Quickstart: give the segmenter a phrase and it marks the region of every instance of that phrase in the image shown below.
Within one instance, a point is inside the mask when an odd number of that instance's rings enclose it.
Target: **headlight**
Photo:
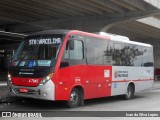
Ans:
[[[39,84],[39,85],[43,85],[46,84],[50,79],[51,81],[52,76],[53,78],[53,74],[54,73],[50,74],[42,79]]]
[[[12,84],[11,77],[11,76],[8,72],[8,83]]]

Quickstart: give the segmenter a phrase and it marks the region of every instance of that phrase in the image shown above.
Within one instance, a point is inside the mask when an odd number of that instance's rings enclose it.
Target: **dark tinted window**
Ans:
[[[112,55],[112,64],[116,66],[120,66],[124,64],[124,56],[125,54],[123,52],[124,47],[122,43],[116,42],[114,42],[113,47],[114,47]]]
[[[106,40],[98,38],[83,36],[84,37],[80,36],[83,38],[83,42],[78,40],[74,42],[74,51],[73,49],[69,49],[67,48],[64,54],[64,58],[67,59],[77,60],[81,60],[85,57],[86,57],[86,60],[88,64],[95,65],[104,65],[123,66],[153,66],[153,51],[151,47],[147,47],[139,45],[135,45],[133,44],[120,42],[116,41]],[[83,50],[84,52],[85,50],[85,56],[84,56]],[[84,49],[84,45],[85,47],[87,49]],[[85,42],[85,46],[84,44]]]
[[[113,42],[109,40],[106,41],[107,44],[105,45],[106,47],[104,50],[104,64],[107,65],[112,65],[113,61],[112,60],[114,48],[113,47]]]
[[[113,65],[118,66],[141,66],[142,64],[142,56],[141,47],[139,46],[132,45],[127,43],[113,42],[114,44],[113,43],[114,48],[112,57],[112,61]]]
[[[151,61],[152,57],[149,55],[152,55],[151,51],[147,53],[146,52],[146,48],[142,47],[144,46],[136,45],[127,43],[123,44],[125,43],[115,42],[113,42],[114,49],[113,52],[112,57],[112,61],[113,65],[118,66],[142,66],[143,64],[143,59],[150,61]],[[149,64],[152,62],[146,62],[145,63]],[[153,62],[152,63],[153,65]]]
[[[133,45],[129,45],[130,47],[130,52],[128,56],[129,56],[131,65],[136,66],[142,66],[142,59],[143,55],[142,57],[143,53],[142,48],[141,46]]]
[[[145,47],[142,49],[143,53],[143,66],[147,67],[152,66],[153,66],[153,49],[150,47]]]
[[[102,39],[94,38],[90,37],[86,37],[87,53],[87,63],[90,64],[103,65],[107,63],[107,62],[111,62],[111,61],[109,58],[108,60],[108,56],[111,56],[111,54],[109,54],[109,50],[107,41]]]

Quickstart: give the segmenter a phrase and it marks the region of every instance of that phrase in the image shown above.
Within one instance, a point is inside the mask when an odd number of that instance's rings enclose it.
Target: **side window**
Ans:
[[[137,46],[133,45],[131,51],[131,58],[133,62],[133,65],[136,66],[142,66],[142,57],[143,53],[142,48],[141,46]]]
[[[113,58],[112,57],[113,61],[112,60],[113,64],[113,65],[124,66],[142,66],[142,56],[144,52],[142,51],[141,46],[140,46],[129,44],[114,43]]]
[[[123,51],[123,44],[119,43],[114,43],[114,48],[113,55],[112,59],[113,65],[118,66],[120,66],[124,64],[124,59],[123,61],[124,56]]]
[[[64,58],[66,59],[77,60],[82,60],[84,58],[83,47],[84,49],[83,42],[79,40],[69,40],[66,45],[66,49],[64,54]]]
[[[108,40],[97,38],[90,37],[86,37],[87,53],[87,63],[93,65],[112,65],[112,60],[113,46],[112,42]]]
[[[106,50],[107,52],[106,48],[107,50],[107,44],[106,40],[101,39],[97,38],[90,37],[86,37],[87,51],[87,62],[88,64],[97,65],[104,65],[104,60],[106,63],[107,59],[107,55]]]
[[[146,67],[153,66],[153,49],[150,47],[144,47],[143,49],[142,47],[143,55],[143,66]]]
[[[104,51],[104,65],[112,65],[112,60],[113,46],[113,42],[108,40],[107,39]]]

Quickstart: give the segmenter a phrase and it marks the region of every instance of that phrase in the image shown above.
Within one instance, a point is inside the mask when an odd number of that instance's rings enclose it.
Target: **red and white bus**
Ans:
[[[84,104],[84,100],[87,99],[97,98],[109,96],[123,95],[127,99],[133,98],[135,92],[141,91],[152,87],[154,82],[153,52],[153,48],[151,45],[137,42],[130,41],[127,37],[120,36],[107,34],[101,35],[90,33],[74,30],[51,30],[47,31],[44,31],[33,34],[26,37],[17,50],[13,58],[9,72],[8,79],[9,95],[13,96],[26,97],[47,100],[65,100],[69,107],[76,107]]]

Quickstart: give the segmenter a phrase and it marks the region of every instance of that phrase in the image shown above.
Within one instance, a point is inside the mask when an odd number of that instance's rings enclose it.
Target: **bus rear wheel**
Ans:
[[[134,88],[134,86],[130,84],[129,84],[127,88],[127,92],[124,96],[124,99],[128,100],[133,98],[134,96],[134,91],[135,93]]]
[[[67,106],[71,108],[76,107],[78,107],[80,103],[81,99],[81,95],[79,89],[75,88],[71,91],[70,95],[70,99],[67,101]]]

